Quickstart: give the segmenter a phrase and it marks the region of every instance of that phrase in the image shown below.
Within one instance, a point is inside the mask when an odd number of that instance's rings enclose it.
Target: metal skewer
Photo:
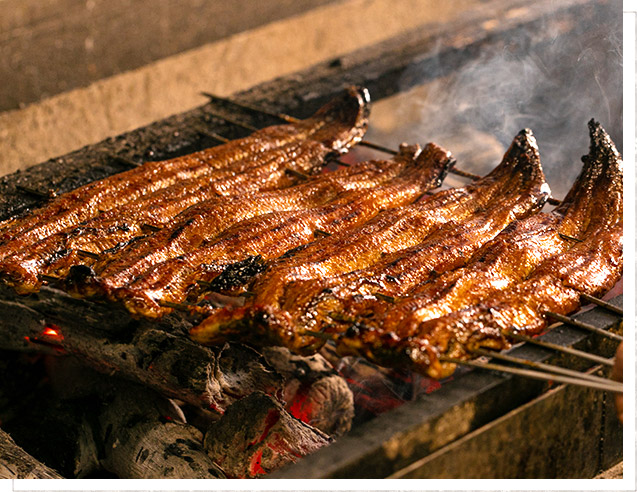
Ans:
[[[303,180],[307,180],[311,177],[310,176],[300,171],[291,168],[287,168],[286,167],[285,172],[295,177],[299,178]]]
[[[320,332],[319,332],[308,330],[300,330],[300,334],[302,335],[309,336],[322,339],[324,340],[333,341],[337,340],[338,336],[339,335]]]
[[[231,140],[218,134],[217,133],[202,129],[197,129],[197,133],[202,136],[210,138],[218,141],[221,143],[226,143],[230,141]]]
[[[547,349],[564,353],[592,361],[596,363],[605,365],[609,367],[613,365],[613,361],[609,359],[582,351],[569,347],[565,347],[552,343],[539,340],[523,335],[508,331],[504,332],[504,334],[509,337],[519,341],[522,341],[537,345]]]
[[[47,193],[33,188],[22,185],[16,185],[16,189],[42,199],[46,199],[48,200],[53,198],[58,195],[56,193],[52,192]]]
[[[62,281],[63,279],[61,278],[45,274],[39,274],[39,279],[48,283],[54,283]]]
[[[96,260],[100,260],[100,255],[97,253],[92,252],[79,249],[76,250],[76,251],[78,255],[79,256],[88,258]]]
[[[164,301],[160,300],[156,302],[161,306],[187,312],[193,311],[192,310],[197,308],[198,306],[190,304],[184,303],[177,303],[169,301]]]
[[[551,374],[533,370],[516,368],[490,363],[482,363],[474,361],[458,359],[446,356],[439,356],[440,361],[464,365],[476,368],[501,372],[540,380],[557,382],[617,393],[623,393],[623,384],[608,380],[601,383],[586,379],[569,377],[557,374]]]
[[[289,123],[296,123],[302,120],[285,114],[273,112],[259,108],[250,104],[238,102],[228,98],[217,96],[207,92],[200,93],[212,101],[216,101],[232,105],[239,108],[277,118]],[[398,151],[383,145],[365,140],[360,140],[360,145],[392,155],[398,154]],[[212,115],[222,119],[228,122],[249,130],[256,131],[257,128],[237,121],[214,112],[208,112]],[[449,173],[475,180],[481,179],[482,177],[473,173],[452,167],[449,171]],[[559,205],[561,201],[550,196],[546,202],[553,205]],[[346,165],[350,165],[338,160],[339,164]]]
[[[610,381],[605,378],[554,365],[541,362],[532,361],[515,357],[510,355],[490,350],[479,349],[472,350],[472,353],[517,364],[524,365],[532,368],[547,371],[545,372],[560,374],[571,377],[586,379],[603,383]]]
[[[241,122],[233,118],[213,111],[207,110],[206,113],[212,116],[223,120],[231,124],[236,126],[250,131],[255,132],[260,129],[249,124]]]
[[[210,100],[230,104],[235,106],[255,113],[262,114],[276,118],[289,123],[296,123],[300,121],[300,119],[281,113],[269,111],[252,105],[247,103],[240,102],[227,98],[215,95],[204,91],[200,93]]]
[[[117,163],[125,165],[129,167],[134,168],[138,167],[142,165],[142,163],[137,162],[127,158],[114,154],[108,154],[108,158]]]
[[[617,314],[622,315],[623,313],[623,308],[615,306],[611,304],[593,296],[584,293],[580,293],[580,297],[588,302],[593,303],[606,309]]]
[[[558,233],[558,234],[562,239],[569,240],[577,242],[582,242],[582,240],[578,238],[568,235],[562,233]]]
[[[589,331],[614,340],[621,341],[623,340],[623,336],[602,329],[587,323],[582,322],[560,314],[548,311],[544,313],[549,317],[566,324]]]
[[[157,232],[163,229],[160,227],[150,224],[146,223],[142,223],[140,227],[142,230],[146,230],[152,232]]]

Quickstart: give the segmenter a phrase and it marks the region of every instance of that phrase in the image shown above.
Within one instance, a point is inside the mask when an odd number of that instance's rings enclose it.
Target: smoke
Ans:
[[[369,138],[393,145],[405,141],[422,143],[434,141],[448,148],[458,158],[458,167],[480,173],[486,173],[495,166],[517,132],[523,128],[531,128],[537,139],[547,179],[556,197],[563,197],[581,168],[580,157],[588,152],[587,120],[594,118],[601,122],[621,150],[622,122],[621,10],[608,7],[606,18],[597,18],[594,25],[578,25],[566,35],[559,31],[559,23],[545,21],[541,36],[548,41],[527,49],[527,40],[538,33],[520,33],[519,42],[489,47],[448,76],[436,79],[374,105]],[[405,80],[414,78],[414,73],[404,74]]]

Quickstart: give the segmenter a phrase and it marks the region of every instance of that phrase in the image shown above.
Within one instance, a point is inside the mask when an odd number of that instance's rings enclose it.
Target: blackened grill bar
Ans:
[[[612,418],[612,403],[600,393],[476,371],[456,375],[431,394],[367,422],[328,447],[271,477],[335,478],[414,477],[440,476],[450,462],[458,468],[456,478],[480,473],[490,477],[517,477],[522,463],[534,463],[527,476],[589,476],[617,461],[621,455],[620,431]],[[576,0],[557,4],[548,1],[538,2],[529,8],[528,2],[489,2],[480,18],[463,19],[429,33],[419,32],[349,55],[300,74],[266,83],[231,98],[235,100],[301,117],[308,115],[348,84],[368,85],[375,101],[452,72],[475,58],[483,47],[518,43],[522,34],[522,50],[540,50],[554,41],[554,34],[581,36],[576,25],[589,23],[599,30],[609,30],[596,20],[605,3]],[[0,213],[3,219],[16,215],[48,198],[50,189],[58,194],[148,160],[156,160],[186,154],[222,140],[243,136],[246,132],[209,114],[217,105],[208,105],[55,159],[0,181]],[[89,327],[104,331],[114,319],[113,309],[104,305],[71,299],[48,287],[38,296],[22,298],[3,288],[0,294],[0,316],[19,324],[20,316],[30,316],[32,332],[39,337],[48,323],[80,323],[91,321]],[[587,333],[578,328],[560,325],[541,338],[566,346],[573,346],[608,357],[613,356],[615,345],[600,335]],[[493,438],[510,424],[519,437],[500,462],[479,470],[469,459],[452,461],[451,456],[465,455],[473,442],[496,450]],[[597,370],[587,363],[523,344],[511,351],[523,359],[548,361],[580,370]],[[603,329],[616,330],[620,317],[599,307],[575,318]],[[549,443],[558,443],[566,448],[555,460],[546,460],[547,448],[533,448],[526,437],[530,432],[536,437],[536,444],[543,445],[540,436],[550,435]],[[267,126],[269,117],[255,114],[251,116],[226,109],[222,114],[255,127]],[[184,321],[176,312],[161,329],[176,339],[184,336]],[[119,328],[104,336],[115,349],[128,324],[126,312],[117,311]],[[571,416],[587,409],[596,424],[582,433]],[[537,425],[521,434],[516,426],[524,412],[531,412]],[[583,453],[567,449],[576,434],[586,449]],[[15,346],[35,350],[23,337],[14,337]],[[552,408],[551,418],[542,418],[541,408]],[[40,196],[19,191],[18,187],[41,191]],[[515,10],[517,15],[501,16],[502,10]],[[610,302],[621,306],[621,295]],[[433,57],[431,47],[440,42]]]

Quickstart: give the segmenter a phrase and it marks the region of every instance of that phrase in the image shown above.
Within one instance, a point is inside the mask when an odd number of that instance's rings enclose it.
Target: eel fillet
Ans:
[[[448,152],[433,144],[428,144],[416,159],[412,150],[406,156],[394,158],[393,166],[407,157],[410,162],[399,166],[403,170],[393,176],[387,173],[369,182],[367,187],[357,186],[340,193],[323,205],[301,210],[277,212],[261,215],[239,223],[214,240],[176,258],[158,264],[119,292],[117,295],[133,313],[154,317],[161,315],[167,309],[160,306],[162,302],[182,302],[190,290],[197,286],[197,281],[211,281],[238,262],[243,262],[257,256],[264,263],[316,239],[316,235],[330,235],[352,228],[377,214],[380,210],[398,206],[414,201],[430,189],[440,185],[452,161]]]
[[[204,343],[215,343],[231,335],[252,340],[258,339],[265,343],[284,344],[298,352],[310,352],[318,348],[317,338],[309,342],[310,337],[304,337],[301,332],[312,327],[309,321],[317,312],[305,309],[310,307],[305,296],[309,293],[310,300],[324,289],[325,278],[372,267],[399,251],[415,247],[437,231],[452,227],[480,212],[493,200],[503,195],[512,194],[510,206],[515,209],[515,201],[526,194],[517,192],[522,185],[527,193],[526,199],[520,199],[520,213],[527,213],[544,202],[549,194],[542,172],[536,143],[530,131],[524,129],[515,138],[499,166],[486,177],[463,188],[444,190],[415,204],[384,212],[371,221],[347,233],[326,238],[273,266],[250,288],[255,294],[253,302],[241,308],[224,308],[214,313],[191,331],[193,338]],[[301,314],[305,321],[299,323]]]
[[[210,201],[188,210],[181,215],[175,225],[157,233],[142,243],[132,244],[128,247],[94,265],[96,276],[90,280],[90,288],[108,296],[116,289],[124,286],[154,266],[193,250],[212,240],[224,231],[245,220],[274,212],[301,210],[321,205],[345,191],[372,187],[396,175],[421,152],[418,146],[404,147],[394,161],[370,161],[311,178],[305,183],[284,189],[237,197],[224,201]]]
[[[551,213],[538,214],[514,223],[475,254],[469,264],[418,287],[406,298],[358,320],[356,327],[336,342],[341,354],[357,354],[384,365],[405,365],[437,378],[449,375],[454,369],[454,364],[439,362],[438,355],[443,354],[460,358],[471,358],[471,351],[481,345],[499,349],[508,347],[506,336],[507,330],[516,330],[531,334],[544,330],[548,324],[543,314],[546,310],[566,314],[579,310],[579,293],[603,296],[620,279],[622,268],[622,159],[609,137],[599,124],[591,120],[589,124],[591,139],[590,153],[584,157],[584,168],[561,205]]]
[[[188,156],[159,163],[148,163],[140,168],[93,183],[62,196],[55,202],[21,221],[36,226],[21,232],[19,223],[5,232],[21,234],[0,247],[0,271],[19,291],[30,292],[39,288],[38,274],[65,275],[71,265],[87,263],[86,256],[80,256],[77,250],[98,254],[121,245],[144,234],[144,228],[166,225],[180,212],[189,206],[209,199],[280,187],[291,183],[288,172],[312,173],[317,172],[328,155],[342,152],[361,139],[366,128],[368,95],[364,89],[352,88],[343,96],[325,106],[312,117],[297,124],[277,126],[255,132],[252,136]],[[178,166],[175,162],[190,163],[190,167]],[[153,168],[147,172],[139,171],[146,166]],[[93,213],[97,210],[99,215],[88,219]],[[287,136],[287,140],[281,139],[280,134]]]
[[[292,142],[313,138],[334,149],[345,149],[362,138],[367,128],[369,94],[364,88],[352,87],[342,96],[333,100],[322,108],[313,116],[298,123],[269,127],[258,131],[247,137],[192,154],[164,161],[148,162],[137,168],[90,183],[58,197],[46,206],[31,213],[12,223],[0,233],[0,258],[64,228],[76,225],[105,211],[183,180],[207,174],[213,170],[228,167],[245,159]]]

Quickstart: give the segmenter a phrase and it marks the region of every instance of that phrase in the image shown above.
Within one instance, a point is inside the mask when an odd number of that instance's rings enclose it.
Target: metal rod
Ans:
[[[100,260],[100,255],[96,253],[79,249],[76,251],[79,256],[88,258],[96,260]]]
[[[127,158],[114,154],[108,154],[108,158],[116,162],[133,168],[141,166],[142,164]]]
[[[571,377],[555,374],[550,374],[539,371],[509,367],[497,364],[474,362],[476,361],[463,360],[445,356],[439,356],[440,361],[464,365],[476,368],[506,373],[538,380],[551,381],[579,386],[616,393],[623,393],[623,385],[610,381],[601,383],[584,379]]]
[[[201,129],[197,129],[197,133],[201,135],[218,141],[222,143],[226,143],[230,141],[231,140],[218,134],[217,133],[206,130]]]
[[[52,199],[57,195],[54,193],[49,193],[45,192],[32,188],[22,185],[16,185],[16,189],[21,191],[43,199]]]
[[[140,227],[143,231],[145,229],[152,232],[157,232],[163,229],[160,227],[150,224],[146,223],[142,223]]]
[[[566,234],[560,233],[557,234],[563,239],[578,242],[582,242],[582,240],[578,238]]]
[[[502,332],[507,336],[516,340],[534,344],[550,350],[561,352],[572,355],[601,364],[608,366],[613,366],[613,360],[609,359],[582,351],[569,347],[565,347],[552,343],[539,340],[523,335],[506,331],[508,332]]]
[[[39,277],[40,280],[50,283],[53,283],[58,282],[62,280],[62,278],[52,276],[44,274],[40,274]]]
[[[160,301],[162,300],[156,302],[162,307],[166,307],[178,310],[189,312],[192,310],[197,308],[197,306],[195,305],[184,303],[177,303],[169,301]]]
[[[582,329],[589,331],[614,340],[620,341],[624,340],[622,336],[602,329],[590,324],[582,322],[560,314],[548,311],[544,313],[549,317],[566,324]]]
[[[273,112],[245,103],[241,103],[228,98],[217,96],[207,92],[201,92],[201,94],[214,101],[219,101],[236,106],[236,107],[278,118],[289,123],[298,123],[300,119],[281,113]],[[361,140],[359,144],[366,147],[393,155],[398,154],[398,151],[383,145],[365,140]],[[228,122],[255,132],[257,128],[237,121],[230,118],[214,112],[207,111],[212,115],[223,119]],[[452,168],[448,171],[453,174],[469,178],[473,180],[481,179],[481,176],[454,168]],[[550,196],[546,202],[553,205],[559,205],[561,201]]]
[[[219,113],[207,110],[206,113],[212,116],[223,120],[233,125],[246,129],[250,131],[255,132],[260,129],[249,124],[241,122],[233,118],[223,115]]]
[[[548,371],[547,372],[560,374],[572,377],[585,379],[600,382],[605,382],[610,381],[605,378],[570,369],[541,362],[532,361],[515,357],[510,355],[479,348],[471,351],[473,353],[513,363],[527,366],[535,369]]]
[[[219,96],[206,92],[202,92],[200,93],[212,101],[218,101],[236,106],[237,107],[276,118],[289,123],[296,123],[300,121],[300,119],[281,113],[269,111],[252,105],[247,103],[240,102],[227,98]]]
[[[593,303],[608,310],[617,314],[623,315],[623,308],[615,306],[611,304],[593,296],[583,293],[581,293],[580,296],[583,299],[591,303]]]

